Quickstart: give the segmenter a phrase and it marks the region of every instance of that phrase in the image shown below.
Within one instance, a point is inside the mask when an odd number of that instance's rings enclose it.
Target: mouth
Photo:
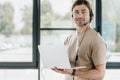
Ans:
[[[78,19],[77,22],[80,23],[84,23],[84,20]]]

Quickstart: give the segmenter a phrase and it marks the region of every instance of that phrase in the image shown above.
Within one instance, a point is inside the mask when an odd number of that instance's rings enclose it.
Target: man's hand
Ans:
[[[71,75],[73,71],[72,69],[61,69],[56,67],[51,69],[58,73],[65,74],[70,74]]]

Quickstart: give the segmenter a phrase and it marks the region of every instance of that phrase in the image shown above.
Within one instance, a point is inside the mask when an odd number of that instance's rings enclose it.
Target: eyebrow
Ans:
[[[82,9],[81,11],[88,11],[86,9]]]
[[[76,11],[87,11],[87,9],[83,9],[81,10],[73,10]]]

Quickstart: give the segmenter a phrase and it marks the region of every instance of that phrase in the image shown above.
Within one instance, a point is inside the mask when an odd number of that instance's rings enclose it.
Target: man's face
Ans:
[[[86,5],[82,4],[83,5],[78,5],[73,8],[73,18],[76,24],[80,27],[82,27],[89,23],[90,19],[90,15],[89,10]]]

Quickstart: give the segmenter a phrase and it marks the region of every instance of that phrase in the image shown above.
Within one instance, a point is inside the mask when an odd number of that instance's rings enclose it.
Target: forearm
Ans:
[[[102,80],[104,76],[105,72],[106,71],[100,71],[96,69],[92,69],[92,70],[85,71],[77,70],[76,69],[75,76],[88,79],[93,79]]]
[[[99,80],[103,80],[105,72],[105,64],[101,65],[99,65],[95,67],[97,68],[86,71],[80,70],[76,70],[74,76],[86,79],[88,79],[92,80],[90,79],[94,80],[92,79]],[[53,71],[64,74],[71,74],[69,75],[73,74],[73,70],[69,69],[64,69],[54,68],[51,70],[55,70]]]

